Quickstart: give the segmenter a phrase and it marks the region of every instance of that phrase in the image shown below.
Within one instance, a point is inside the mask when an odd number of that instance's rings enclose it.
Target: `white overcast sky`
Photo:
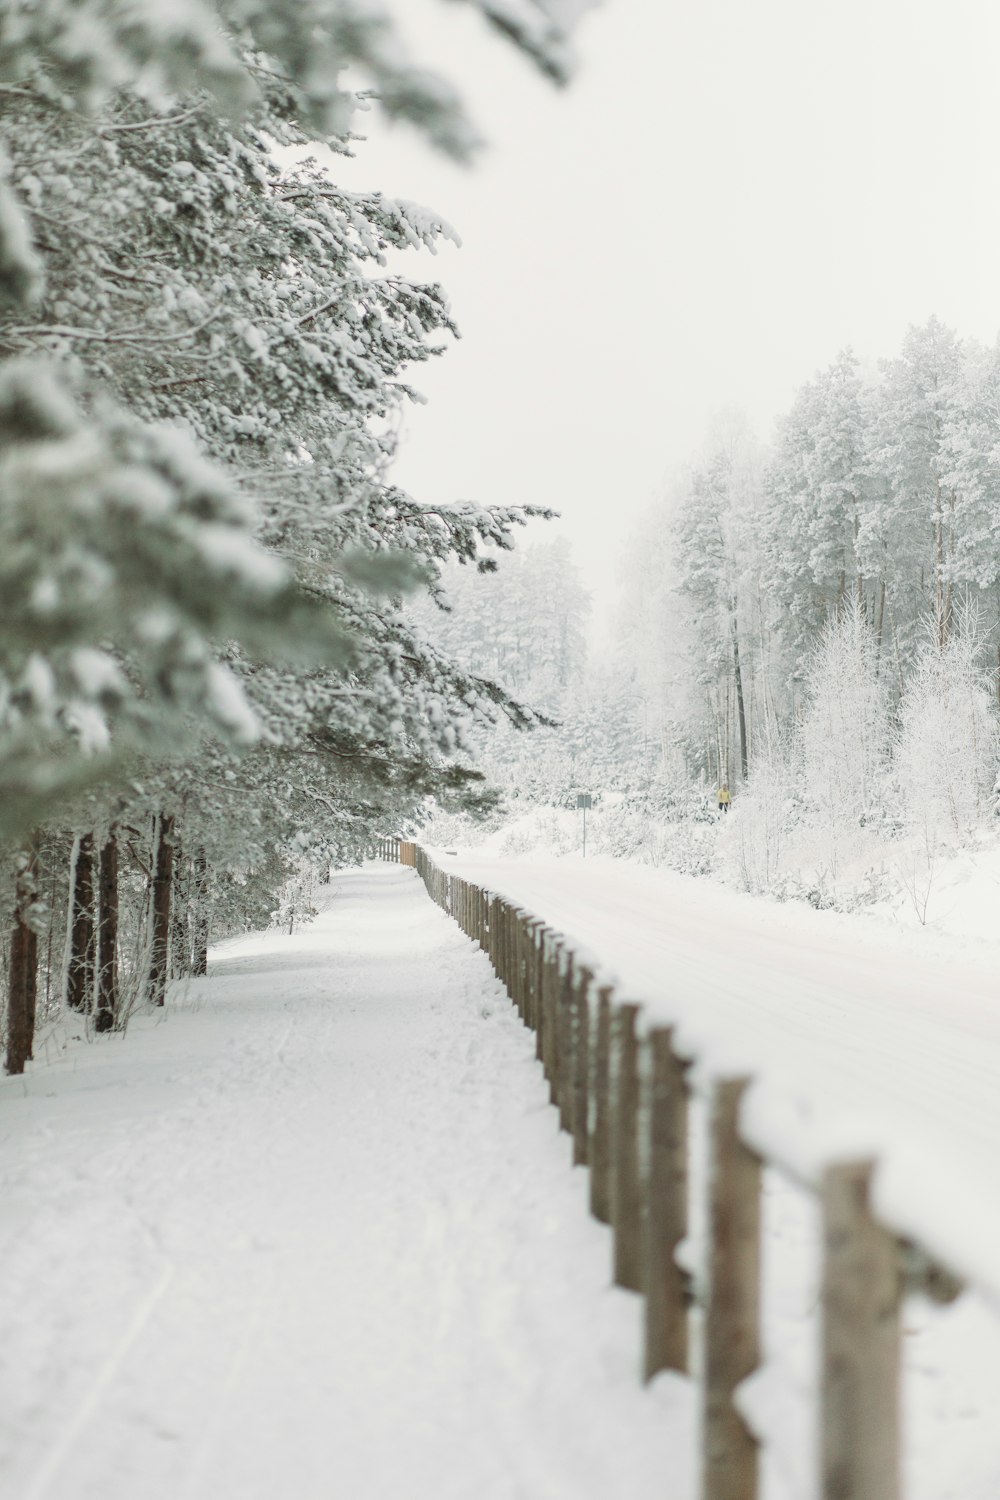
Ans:
[[[663,490],[669,471],[696,452],[715,413],[738,405],[766,437],[798,387],[848,343],[871,360],[895,352],[907,325],[936,314],[964,334],[992,342],[1000,326],[1000,6],[985,0],[605,0],[578,29],[579,74],[570,91],[555,91],[460,6],[406,0],[412,49],[458,82],[491,149],[471,172],[443,163],[404,130],[372,126],[355,162],[335,164],[338,181],[433,205],[461,233],[463,249],[407,259],[407,274],[443,281],[464,339],[415,380],[430,403],[409,413],[395,477],[421,499],[553,504],[597,602],[607,597],[620,539]]]

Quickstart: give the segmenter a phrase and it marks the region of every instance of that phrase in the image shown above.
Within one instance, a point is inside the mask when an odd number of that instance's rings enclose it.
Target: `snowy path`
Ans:
[[[596,966],[619,977],[622,996],[643,1001],[649,1015],[678,1022],[681,1045],[719,1071],[748,1072],[759,1081],[748,1101],[748,1125],[767,1154],[809,1176],[824,1159],[841,1154],[876,1154],[881,1162],[875,1189],[883,1214],[1000,1299],[1000,947],[948,944],[929,933],[880,929],[871,921],[738,895],[708,881],[609,861],[464,860],[441,857],[441,866],[518,901],[591,952]]]
[[[211,979],[191,984],[160,1022],[139,1018],[123,1040],[69,1041],[24,1078],[0,1082],[0,1473],[5,1500],[506,1500],[688,1500],[692,1392],[672,1376],[639,1386],[639,1300],[608,1288],[608,1232],[586,1217],[584,1174],[572,1171],[524,1031],[479,951],[432,905],[411,873],[390,867],[336,877],[328,910],[294,938],[273,933],[228,944],[214,957]]]

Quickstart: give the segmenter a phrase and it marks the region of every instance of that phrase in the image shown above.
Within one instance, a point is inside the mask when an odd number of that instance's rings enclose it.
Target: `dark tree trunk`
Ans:
[[[207,861],[204,849],[199,848],[194,858],[193,923],[193,952],[192,971],[195,976],[207,976],[209,927],[207,896]]]
[[[38,934],[30,926],[27,930],[25,964],[25,1001],[27,1016],[28,1058],[33,1060],[33,1042],[36,1024],[38,961]]]
[[[93,834],[87,833],[80,837],[75,866],[71,894],[70,952],[67,977],[66,1002],[71,1009],[81,1012],[88,1012],[92,1009],[96,940],[94,901],[94,875]]]
[[[170,918],[169,977],[185,977],[191,973],[191,953],[189,917],[190,871],[190,860],[184,857],[180,841],[175,839],[173,855],[173,886]]]
[[[742,673],[739,648],[736,606],[734,599],[732,609],[732,639],[734,674],[738,714],[739,741],[742,781],[747,781],[749,767],[746,716]]]
[[[99,863],[98,972],[97,1006],[95,1018],[95,1028],[99,1033],[111,1030],[115,1024],[118,1011],[118,918],[119,914],[118,893],[118,848],[116,835],[112,829],[101,849]]]
[[[17,880],[16,903],[10,949],[8,991],[8,1023],[6,1069],[9,1074],[22,1074],[26,1060],[32,1059],[36,1001],[37,963],[37,937],[28,924],[28,917],[35,894],[36,853],[34,843],[23,852]]]
[[[162,814],[159,819],[153,870],[150,961],[147,988],[148,999],[154,1004],[160,1006],[164,1005],[169,956],[170,921],[173,869],[173,848],[172,841],[173,817]]]

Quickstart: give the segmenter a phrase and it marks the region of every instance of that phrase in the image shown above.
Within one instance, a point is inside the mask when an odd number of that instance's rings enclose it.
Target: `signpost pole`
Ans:
[[[582,854],[585,859],[586,853],[586,815],[587,811],[592,805],[592,796],[588,793],[577,793],[577,808],[582,811],[583,820],[582,833]]]

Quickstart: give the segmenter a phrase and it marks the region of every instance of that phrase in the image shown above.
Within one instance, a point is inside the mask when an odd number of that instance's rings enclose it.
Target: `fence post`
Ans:
[[[611,1069],[611,988],[606,986],[598,990],[593,1084],[594,1094],[593,1124],[589,1150],[591,1174],[590,1179],[590,1209],[593,1216],[603,1223],[609,1223],[611,1219],[610,1073]]]
[[[900,1318],[902,1283],[899,1249],[895,1237],[872,1217],[869,1199],[873,1162],[853,1162],[828,1167],[822,1180],[824,1251],[822,1279],[822,1500],[898,1500],[900,1493]]]
[[[573,1124],[574,1038],[574,957],[570,950],[564,948],[564,967],[560,977],[558,992],[557,1020],[558,1040],[557,1048],[558,1058],[557,1072],[558,1078],[557,1097],[560,1129],[572,1133]]]
[[[515,959],[518,993],[519,997],[518,1008],[523,1025],[528,1025],[528,989],[527,982],[528,968],[525,956],[525,931],[526,915],[521,908],[517,908],[514,915],[515,933]]]
[[[526,916],[523,920],[522,948],[524,968],[525,1004],[524,1020],[527,1027],[533,1031],[537,1029],[537,987],[536,939],[538,920],[532,916]]]
[[[618,1008],[615,1028],[617,1036],[614,1100],[612,1116],[612,1184],[611,1201],[614,1238],[614,1283],[622,1287],[636,1291],[642,1291],[642,1211],[638,1132],[639,1100],[638,1050],[636,1028],[639,1007],[633,1003]]]
[[[561,965],[561,943],[551,930],[548,934],[543,1003],[545,1014],[545,1066],[550,1088],[550,1102],[554,1105],[558,1103],[559,1046],[558,1007]]]
[[[589,1158],[590,1075],[591,1065],[590,1032],[590,987],[594,976],[587,968],[580,968],[573,996],[573,1102],[572,1111],[573,1165],[587,1165]]]
[[[488,951],[492,966],[498,978],[500,977],[500,899],[493,895],[489,901],[488,930]]]
[[[536,919],[532,928],[530,961],[533,968],[533,977],[532,981],[533,995],[532,1005],[535,1036],[535,1058],[540,1061],[545,1073],[544,1050],[544,1031],[545,1019],[544,996],[545,972],[545,937],[547,929],[541,919]]]
[[[685,1278],[675,1259],[676,1249],[687,1233],[687,1097],[683,1065],[672,1048],[673,1034],[670,1028],[658,1028],[650,1034],[652,1073],[650,1098],[645,1277],[646,1302],[644,1375],[647,1381],[663,1368],[685,1372],[688,1367],[688,1314]]]
[[[732,1402],[736,1387],[757,1368],[760,1357],[759,1305],[760,1291],[760,1161],[741,1140],[738,1131],[739,1104],[748,1079],[719,1081],[714,1087],[710,1123],[709,1196],[709,1282],[704,1324],[704,1438],[702,1500],[755,1500],[757,1493],[758,1443]]]

